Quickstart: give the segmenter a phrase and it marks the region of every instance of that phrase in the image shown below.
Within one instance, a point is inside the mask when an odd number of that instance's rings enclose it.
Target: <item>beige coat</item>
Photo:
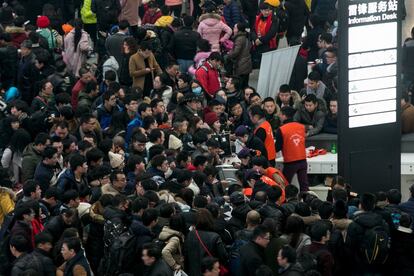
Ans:
[[[152,74],[152,79],[154,79],[155,75],[160,73],[161,75],[162,71],[153,54],[152,54],[148,57],[148,61],[149,67],[155,69],[151,72],[147,72],[146,69],[145,62],[144,58],[140,52],[136,53],[130,57],[129,64],[129,69],[130,75],[133,80],[133,87],[138,87],[142,89],[144,88],[145,80],[145,76],[148,74]]]
[[[165,262],[174,270],[178,269],[183,268],[184,260],[181,247],[181,244],[184,240],[184,235],[180,232],[176,231],[172,229],[167,226],[164,226],[159,236],[159,240],[167,242],[162,251],[162,256]]]

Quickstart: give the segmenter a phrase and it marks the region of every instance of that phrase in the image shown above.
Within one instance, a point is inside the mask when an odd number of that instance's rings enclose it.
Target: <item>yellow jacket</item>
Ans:
[[[305,3],[309,11],[311,10],[311,6],[312,0],[305,0]]]
[[[4,187],[0,187],[0,226],[3,223],[5,216],[14,210],[15,204],[14,199],[15,201],[15,194],[11,189]]]
[[[92,1],[93,0],[84,0],[83,3],[81,10],[81,18],[83,23],[86,24],[96,24],[97,22],[96,14],[93,13],[91,9]]]
[[[158,18],[154,25],[158,27],[165,27],[169,26],[172,22],[173,21],[173,17],[171,16],[160,16],[162,17]]]

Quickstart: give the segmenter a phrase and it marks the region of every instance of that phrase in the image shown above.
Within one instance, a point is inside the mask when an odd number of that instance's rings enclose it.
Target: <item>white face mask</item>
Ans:
[[[170,169],[172,168],[168,168],[167,172],[165,172],[165,175],[164,173],[166,179],[170,177],[172,175],[173,171],[173,170]]]

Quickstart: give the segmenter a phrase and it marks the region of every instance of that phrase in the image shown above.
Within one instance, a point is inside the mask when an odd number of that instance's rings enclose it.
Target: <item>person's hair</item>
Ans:
[[[275,103],[275,102],[274,98],[270,97],[266,97],[262,102],[263,104],[267,102],[271,102]]]
[[[195,157],[193,163],[193,164],[195,167],[205,164],[208,160],[209,159],[205,156],[203,155],[199,155]]]
[[[285,193],[286,199],[295,198],[297,198],[299,191],[299,190],[296,186],[292,185],[288,185],[285,189]]]
[[[149,178],[141,180],[141,185],[145,192],[146,191],[158,191],[158,185],[152,178]]]
[[[262,225],[258,225],[253,231],[252,240],[254,240],[258,238],[259,236],[262,237],[266,235],[266,233],[270,233],[269,229],[266,226]]]
[[[174,205],[170,203],[166,203],[162,205],[161,205],[159,209],[160,213],[160,217],[167,218],[169,218],[174,214],[175,210]]]
[[[73,172],[74,171],[80,166],[83,166],[84,163],[87,162],[86,158],[80,154],[74,154],[70,159],[69,163],[71,168]]]
[[[125,97],[125,99],[123,101],[125,105],[130,105],[131,102],[134,101],[138,102],[139,100],[139,99],[138,95],[134,94],[127,94]]]
[[[19,111],[26,112],[26,114],[29,110],[29,107],[27,103],[24,101],[17,99],[18,100],[14,100],[10,105],[10,108],[14,107]]]
[[[361,206],[364,211],[370,211],[374,210],[376,203],[376,197],[374,194],[370,193],[365,193],[361,196],[361,200],[360,202]]]
[[[138,106],[138,110],[137,111],[140,116],[141,114],[141,113],[146,111],[147,108],[151,108],[151,105],[145,102],[143,102]]]
[[[189,188],[183,188],[179,191],[178,196],[184,200],[187,205],[192,206],[193,202],[194,194],[193,190]]]
[[[326,42],[326,43],[331,44],[333,40],[333,37],[331,33],[326,32],[321,34],[320,35],[320,40]]]
[[[337,49],[333,48],[334,47],[330,47],[326,49],[325,54],[328,53],[330,53],[333,54],[336,58],[337,54]]]
[[[121,20],[118,25],[120,30],[124,30],[127,29],[130,25],[128,21],[126,20]]]
[[[23,220],[25,214],[26,215],[30,215],[33,211],[32,207],[31,209],[29,205],[30,204],[24,203],[14,209],[14,216],[15,220]]]
[[[23,192],[24,196],[29,197],[30,197],[31,193],[37,192],[36,191],[37,186],[39,186],[39,183],[34,180],[27,180],[23,185]]]
[[[298,202],[296,206],[295,207],[295,213],[303,217],[310,216],[311,214],[311,209],[309,205],[307,203],[303,202]]]
[[[117,180],[118,180],[118,175],[122,174],[123,176],[124,174],[124,172],[122,170],[116,169],[112,171],[110,177],[111,182],[113,182]]]
[[[197,42],[197,48],[202,52],[210,52],[211,50],[211,45],[209,41],[205,39],[199,39]]]
[[[389,189],[391,190],[387,191],[386,196],[387,199],[390,204],[400,204],[402,196],[400,191],[396,189]]]
[[[62,200],[64,204],[68,204],[71,200],[77,200],[75,199],[79,198],[79,192],[75,190],[71,189],[73,190],[69,190],[65,192],[64,192]]]
[[[163,99],[157,98],[154,99],[153,98],[150,104],[151,108],[153,108],[157,107],[158,103],[161,103],[159,102],[163,103]]]
[[[53,236],[47,232],[45,231],[44,231],[37,234],[34,239],[35,245],[36,247],[41,244],[50,243],[52,244],[53,242]]]
[[[259,166],[265,169],[267,169],[269,167],[269,163],[266,157],[261,155],[262,156],[256,156],[252,158],[252,165],[255,166]]]
[[[86,158],[89,165],[92,161],[95,162],[99,161],[99,160],[104,158],[104,154],[100,149],[96,148],[93,148],[86,153]]]
[[[34,140],[34,145],[45,145],[49,139],[50,139],[48,134],[42,132],[38,134],[37,134]]]
[[[282,258],[286,258],[288,263],[292,264],[296,263],[296,259],[297,255],[296,251],[293,247],[288,245],[283,245],[281,249],[281,254]]]
[[[107,70],[104,75],[104,80],[106,80],[110,82],[112,82],[116,81],[117,75],[115,71],[111,70]]]
[[[399,222],[400,226],[410,228],[412,223],[412,219],[411,215],[408,214],[404,212],[402,212],[401,215],[400,220]]]
[[[172,214],[169,220],[169,224],[170,228],[176,231],[178,231],[182,233],[185,233],[186,231],[186,225],[185,220],[183,216],[179,214]]]
[[[136,39],[133,37],[126,37],[124,41],[128,46],[130,50],[130,53],[134,54],[136,53],[138,49],[138,45]]]
[[[163,155],[160,154],[155,156],[151,159],[151,164],[153,168],[161,167],[161,165],[168,159]]]
[[[142,124],[142,128],[146,129],[145,130],[149,129],[151,125],[156,123],[157,122],[155,118],[156,117],[150,116],[145,116],[147,117],[143,118]]]
[[[148,151],[148,160],[151,161],[153,157],[157,156],[158,155],[163,155],[161,154],[165,151],[165,147],[162,145],[153,145]]]
[[[161,138],[162,136],[162,132],[164,132],[160,129],[157,128],[152,130],[151,131],[148,136],[148,138],[150,142],[154,142]]]
[[[207,209],[203,208],[199,208],[197,213],[196,216],[196,228],[197,230],[212,231],[214,230],[214,219],[212,215]]]
[[[223,57],[222,56],[219,52],[213,52],[209,55],[208,60],[214,61],[218,61],[223,63],[224,61]]]
[[[286,234],[292,235],[291,236],[290,243],[289,243],[291,246],[296,248],[300,239],[301,234],[305,232],[305,226],[304,222],[302,218],[298,216],[289,216],[286,221],[285,230]]]
[[[309,73],[308,78],[309,80],[318,82],[319,81],[321,80],[321,76],[319,72],[315,71],[313,71]]]
[[[215,166],[207,165],[209,166],[206,166],[204,170],[204,174],[208,177],[209,176],[216,177],[219,171]]]
[[[147,198],[149,200],[150,204],[151,202],[157,204],[159,203],[160,199],[156,191],[152,190],[148,190],[144,192],[143,197]]]
[[[50,187],[46,190],[44,194],[44,198],[48,199],[55,198],[56,200],[59,199],[60,195],[60,194],[57,188],[52,186],[53,187]]]
[[[376,196],[376,200],[377,202],[384,201],[387,199],[386,194],[384,191],[379,191],[374,195]]]
[[[177,172],[177,182],[179,183],[183,183],[184,181],[188,181],[192,179],[193,177],[192,172],[186,169],[182,169]]]
[[[325,201],[319,205],[318,210],[319,216],[323,219],[327,220],[328,219],[332,216],[333,209],[333,205],[331,202]]]
[[[142,221],[144,225],[145,226],[149,226],[152,222],[157,220],[159,215],[157,210],[153,208],[147,208],[149,209],[145,209],[142,215]]]
[[[12,151],[12,152],[17,153],[23,153],[23,152],[27,145],[29,145],[31,141],[31,137],[29,133],[24,129],[17,129],[13,134],[11,137],[10,143],[9,146]]]
[[[179,164],[181,162],[186,162],[191,155],[190,154],[188,151],[182,150],[184,151],[181,151],[177,154],[176,159],[176,163]]]
[[[50,58],[50,54],[45,50],[42,49],[42,51],[40,51],[37,53],[36,54],[36,58],[35,58],[38,62],[40,64],[48,64]],[[50,81],[46,81],[46,83],[48,82]]]
[[[277,202],[282,195],[282,190],[279,186],[275,185],[276,186],[271,186],[269,190],[268,188],[267,194],[268,200],[272,202]]]
[[[80,123],[81,125],[85,123],[88,123],[91,119],[96,118],[90,113],[85,113],[87,114],[82,114],[82,116],[80,118]]]
[[[75,30],[74,39],[74,47],[76,53],[78,46],[78,45],[81,39],[82,35],[83,24],[81,20],[79,19],[75,19],[74,21],[74,25],[73,25]]]
[[[186,15],[183,19],[184,26],[188,27],[192,27],[194,23],[194,18],[192,16],[188,15]]]
[[[122,194],[118,194],[116,195],[112,198],[111,205],[116,208],[123,204],[125,204],[128,200],[126,196]]]
[[[236,76],[232,76],[231,78],[231,82],[234,86],[236,90],[239,90],[241,87],[241,80],[240,78]]]
[[[85,92],[86,94],[90,94],[91,92],[96,90],[97,88],[97,82],[94,80],[92,80],[86,84],[85,87]]]
[[[149,202],[147,198],[143,197],[138,197],[132,201],[131,206],[131,210],[133,213],[137,213],[141,210],[144,210],[148,208]]]
[[[289,106],[283,106],[281,109],[281,113],[287,117],[288,119],[292,119],[294,116],[296,112],[296,111],[293,107]]]
[[[194,134],[192,138],[193,138],[193,144],[196,145],[204,143],[208,140],[207,130],[206,132],[204,129],[198,129]]]
[[[261,106],[256,105],[249,107],[249,111],[252,117],[253,116],[257,116],[255,115],[259,116],[260,119],[265,117],[265,112],[261,107]],[[251,96],[252,97],[253,93]]]
[[[332,208],[333,213],[333,217],[336,219],[340,219],[347,218],[347,208],[346,201],[342,200],[337,200],[333,205],[333,210]]]
[[[304,100],[304,102],[311,102],[315,104],[319,103],[318,102],[318,100],[316,96],[317,95],[311,94],[310,94],[306,96]]]
[[[156,259],[157,260],[159,260],[162,256],[162,252],[159,246],[157,246],[153,243],[148,243],[143,245],[143,250],[147,250],[147,255]]]
[[[208,204],[208,201],[206,197],[202,195],[197,195],[194,197],[193,204],[195,208],[206,208]]]
[[[324,236],[327,236],[327,233],[330,229],[327,222],[325,221],[317,221],[313,223],[310,229],[310,236],[313,241],[320,242]]]
[[[27,240],[24,236],[20,235],[12,235],[9,242],[10,246],[15,248],[19,253],[28,252],[30,249],[30,241]]]
[[[289,85],[287,84],[282,84],[279,89],[279,93],[290,93],[291,91],[291,89]]]
[[[79,238],[75,237],[76,238],[68,238],[63,240],[63,244],[66,244],[69,250],[74,250],[77,254],[82,248],[81,242]]]
[[[334,201],[341,200],[343,200],[345,203],[347,200],[348,194],[346,190],[339,188],[334,188],[332,191],[332,197]]]
[[[130,155],[127,162],[127,166],[128,170],[133,172],[134,171],[137,164],[144,163],[144,158],[138,155]]]
[[[216,258],[211,256],[206,256],[208,257],[204,257],[201,261],[201,273],[203,273],[203,274],[214,269],[214,265],[220,261]]]

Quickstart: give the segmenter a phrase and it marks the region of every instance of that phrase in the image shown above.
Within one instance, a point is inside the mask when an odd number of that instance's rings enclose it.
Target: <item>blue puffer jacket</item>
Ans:
[[[97,108],[98,119],[101,127],[104,130],[110,126],[112,121],[112,116],[117,112],[121,112],[122,110],[123,109],[119,106],[118,105],[111,110],[113,111],[108,111],[104,106],[104,104],[100,104]]]
[[[228,5],[225,5],[223,10],[223,14],[227,25],[233,29],[234,25],[238,23],[243,21],[242,15],[241,13],[241,9],[237,2],[233,1],[230,1],[232,2]]]

